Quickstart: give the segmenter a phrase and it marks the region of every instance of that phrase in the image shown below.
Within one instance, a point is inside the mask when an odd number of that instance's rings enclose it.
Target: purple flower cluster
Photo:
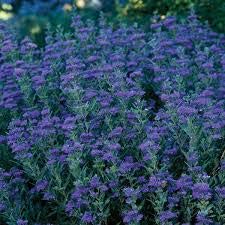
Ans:
[[[47,33],[45,49],[40,50],[27,38],[18,43],[14,39],[8,28],[1,24],[0,43],[0,103],[3,111],[11,115],[7,131],[1,134],[1,142],[13,156],[13,165],[12,169],[2,168],[0,172],[0,212],[6,223],[13,224],[129,224],[224,224],[225,192],[225,179],[223,165],[225,136],[224,65],[225,36],[217,34],[198,22],[194,15],[190,15],[185,23],[177,23],[175,18],[171,17],[152,25],[150,30],[146,32],[136,26],[121,25],[116,27],[108,25],[103,18],[96,24],[91,21],[83,21],[80,16],[74,17],[72,23],[73,32],[69,35],[59,31],[55,33]]]

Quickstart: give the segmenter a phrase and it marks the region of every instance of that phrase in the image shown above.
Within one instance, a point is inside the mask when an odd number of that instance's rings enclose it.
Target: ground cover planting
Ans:
[[[145,32],[137,25],[109,25],[102,16],[97,23],[90,20],[84,20],[78,15],[74,16],[71,26],[72,31],[67,33],[60,29],[46,32],[46,46],[41,49],[28,38],[18,41],[14,31],[4,24],[0,24],[0,151],[0,218],[1,224],[34,225],[70,225],[77,224],[110,225],[125,224],[136,225],[159,224],[225,224],[225,101],[225,53],[225,35],[215,33],[207,26],[200,23],[193,13],[185,21],[179,24],[173,16],[149,25],[149,29]]]

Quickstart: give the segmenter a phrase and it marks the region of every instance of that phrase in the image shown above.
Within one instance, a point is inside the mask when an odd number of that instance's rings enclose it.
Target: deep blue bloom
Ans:
[[[83,215],[81,220],[86,223],[93,223],[94,222],[94,218],[90,212],[85,212]]]
[[[211,190],[209,186],[209,184],[205,183],[196,183],[192,188],[192,192],[193,198],[198,199],[206,199],[206,200],[211,198]]]

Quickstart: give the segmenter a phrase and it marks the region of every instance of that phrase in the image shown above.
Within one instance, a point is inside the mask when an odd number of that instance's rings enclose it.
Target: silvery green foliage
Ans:
[[[1,25],[0,101],[2,113],[9,114],[11,118],[7,128],[1,131],[0,141],[7,151],[12,151],[13,166],[6,168],[2,165],[0,180],[1,187],[0,196],[1,219],[7,224],[58,224],[62,225],[81,224],[129,224],[133,225],[160,224],[225,224],[224,133],[225,120],[224,105],[224,37],[216,34],[199,23],[193,14],[183,24],[177,24],[175,18],[168,18],[155,24],[145,33],[135,25],[115,27],[109,26],[102,17],[97,25],[90,21],[83,21],[80,16],[74,16],[72,26],[73,32],[65,34],[60,28],[54,33],[47,31],[46,47],[41,50],[27,38],[17,44],[9,29]]]

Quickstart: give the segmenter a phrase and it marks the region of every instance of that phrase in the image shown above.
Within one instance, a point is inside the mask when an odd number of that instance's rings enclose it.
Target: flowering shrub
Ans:
[[[0,139],[4,163],[1,163],[0,178],[0,203],[1,219],[3,224],[50,224],[64,225],[79,224],[144,224],[225,224],[225,187],[224,134],[225,130],[224,95],[224,47],[225,39],[223,35],[218,35],[202,25],[191,15],[185,24],[177,24],[175,18],[170,17],[163,21],[151,25],[149,32],[145,33],[135,25],[129,26],[111,27],[101,19],[96,27],[92,21],[84,21],[78,16],[74,17],[72,23],[73,33],[66,33],[59,31],[55,33],[48,32],[46,39],[47,46],[41,50],[27,38],[18,43],[9,29],[1,24],[0,65],[1,134]]]

